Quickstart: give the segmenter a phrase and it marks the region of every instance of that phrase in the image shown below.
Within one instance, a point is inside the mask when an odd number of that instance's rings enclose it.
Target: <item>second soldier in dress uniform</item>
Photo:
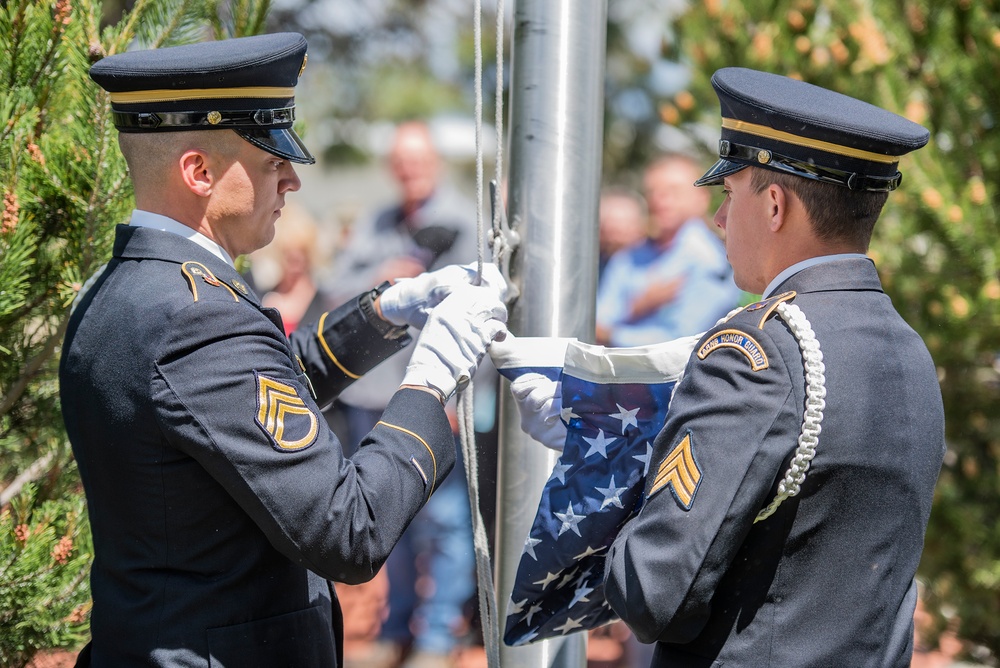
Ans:
[[[653,666],[909,667],[917,588],[914,580],[944,449],[942,402],[933,361],[919,336],[901,318],[882,289],[874,264],[865,256],[875,222],[889,193],[900,184],[899,157],[926,144],[928,131],[902,117],[847,96],[778,75],[728,67],[712,77],[722,108],[720,159],[697,185],[722,185],[726,196],[714,219],[726,232],[726,248],[739,287],[765,297],[709,330],[697,344],[671,402],[669,417],[656,441],[642,509],[614,541],[607,559],[607,596],[612,607],[643,642],[656,642]]]
[[[373,578],[407,525],[455,463],[455,442],[443,405],[461,379],[472,374],[490,341],[504,333],[505,312],[498,273],[482,287],[469,286],[470,271],[456,266],[367,292],[320,318],[311,331],[286,338],[277,311],[263,307],[233,267],[233,258],[269,243],[286,195],[301,185],[291,163],[314,162],[293,129],[295,85],[305,65],[306,43],[302,35],[287,33],[115,55],[94,64],[90,76],[110,93],[114,120],[134,184],[137,207],[129,224],[117,227],[113,258],[81,296],[68,327],[60,369],[62,411],[86,492],[94,541],[92,641],[80,655],[80,666],[336,666],[342,655],[342,622],[331,580],[355,583]],[[345,386],[409,342],[408,325],[422,327],[404,382],[354,458],[348,460],[320,412]]]

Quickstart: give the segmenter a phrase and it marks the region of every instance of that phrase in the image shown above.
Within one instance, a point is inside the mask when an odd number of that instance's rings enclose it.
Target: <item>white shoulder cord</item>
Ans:
[[[778,487],[776,496],[767,507],[760,511],[756,517],[754,524],[771,516],[784,500],[799,493],[812,460],[815,456],[820,434],[826,395],[825,380],[825,367],[819,343],[811,326],[801,309],[796,305],[783,302],[777,306],[777,312],[785,321],[798,342],[803,357],[806,379],[806,405],[797,448],[790,465]]]
[[[488,668],[499,668],[499,625],[492,565],[484,522],[479,507],[478,467],[474,425],[473,386],[471,382],[460,391],[458,401],[458,424],[471,510],[481,624]],[[477,237],[478,258],[476,284],[480,284],[482,275],[484,230],[483,217],[483,200],[482,97],[481,0],[474,0],[475,81],[475,117]],[[498,0],[496,14],[496,54],[497,64],[495,110],[496,144],[495,172],[498,183],[502,172],[503,123],[502,118],[503,84],[503,29],[504,15],[503,0]],[[492,219],[494,260],[499,264],[502,252],[509,251],[498,233],[504,204],[499,194],[495,192]]]

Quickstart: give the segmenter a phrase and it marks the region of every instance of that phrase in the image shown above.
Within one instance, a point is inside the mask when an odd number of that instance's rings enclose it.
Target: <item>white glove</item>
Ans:
[[[458,287],[473,284],[477,273],[477,262],[466,265],[450,265],[432,272],[426,272],[415,277],[398,279],[379,296],[379,304],[382,318],[398,326],[409,325],[419,329],[423,328],[432,309],[439,304]],[[501,301],[506,301],[508,286],[496,265],[484,262],[481,287],[489,288]]]
[[[503,339],[506,335],[507,309],[493,287],[459,285],[431,311],[417,340],[401,385],[425,387],[436,391],[445,402],[453,395],[459,384],[468,382],[474,374],[490,343],[495,339]]]
[[[520,416],[520,425],[522,430],[544,446],[559,451],[563,450],[567,433],[567,429],[560,416],[562,405],[561,382],[550,379],[543,374],[531,372],[523,374],[511,382],[511,391]]]
[[[520,418],[522,431],[547,447],[557,450],[563,449],[567,428],[560,418],[562,404],[561,383],[535,371],[517,375],[511,382],[511,390]],[[490,347],[490,355],[495,367],[507,377],[512,377],[504,371],[535,368],[547,368],[557,373],[563,368],[568,346],[576,342],[576,338],[544,337],[516,337],[509,334],[504,340]]]

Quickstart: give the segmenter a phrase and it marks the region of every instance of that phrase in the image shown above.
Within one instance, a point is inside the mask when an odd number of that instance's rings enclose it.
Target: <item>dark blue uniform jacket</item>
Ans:
[[[874,265],[866,259],[842,259],[810,267],[789,278],[768,302],[744,310],[708,332],[695,349],[672,401],[666,426],[656,440],[644,508],[620,533],[607,558],[607,593],[610,604],[644,642],[656,642],[654,667],[909,667],[916,591],[914,580],[944,449],[942,400],[933,363],[921,339],[899,316],[882,290]],[[818,447],[800,494],[785,501],[772,516],[755,524],[754,518],[774,497],[797,443],[805,406],[804,366],[796,339],[774,308],[781,299],[799,306],[813,327],[825,361],[826,403]]]
[[[93,666],[336,666],[341,653],[342,620],[330,580],[357,584],[373,577],[414,515],[455,463],[454,438],[442,405],[432,395],[416,390],[399,390],[355,457],[348,460],[320,412],[346,385],[406,343],[384,340],[366,321],[355,300],[328,314],[310,331],[285,337],[278,312],[263,307],[235,270],[186,238],[157,230],[119,226],[112,261],[72,314],[60,367],[62,409],[87,496],[96,553],[91,578],[94,603],[89,657]]]

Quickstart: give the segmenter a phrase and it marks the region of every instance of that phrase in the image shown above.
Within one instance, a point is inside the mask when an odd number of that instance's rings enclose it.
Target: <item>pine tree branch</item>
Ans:
[[[181,24],[188,9],[190,0],[183,0],[181,4],[174,13],[172,18],[164,27],[158,36],[150,46],[149,48],[160,48],[176,28]]]
[[[10,61],[11,65],[7,89],[9,90],[13,89],[16,82],[16,77],[18,53],[20,49],[22,33],[20,29],[23,22],[26,8],[28,3],[27,0],[23,0],[18,5],[14,19],[12,22],[13,42],[11,49]]]
[[[28,362],[24,370],[0,403],[0,417],[6,415],[19,400],[33,378],[52,355],[59,344],[62,340],[69,322],[69,311],[67,310],[57,329],[49,338],[40,352]]]
[[[36,460],[26,469],[21,473],[6,487],[0,491],[0,508],[4,507],[15,497],[19,494],[25,485],[42,477],[47,473],[48,468],[54,457],[54,452],[49,452]]]

